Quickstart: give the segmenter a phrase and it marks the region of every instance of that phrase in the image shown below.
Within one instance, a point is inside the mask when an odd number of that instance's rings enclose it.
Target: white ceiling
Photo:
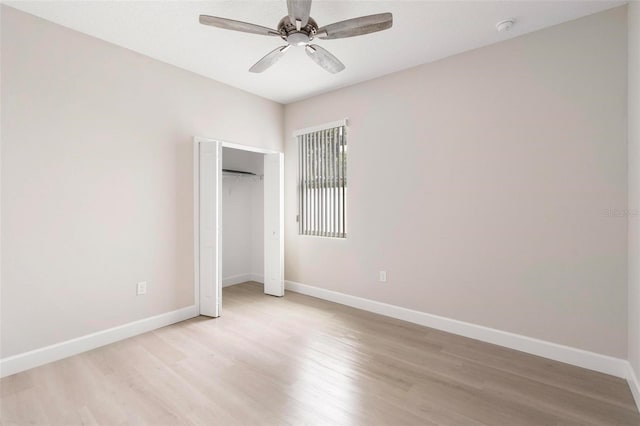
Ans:
[[[273,28],[286,13],[286,0],[217,1],[5,1],[11,6],[29,13],[230,85],[282,103],[287,103],[452,55],[624,4],[625,1],[403,1],[357,1],[315,0],[310,14],[320,26],[358,16],[391,11],[394,17],[393,27],[387,31],[346,39],[316,41],[343,61],[347,69],[336,75],[329,74],[313,63],[300,48],[291,48],[282,60],[262,74],[248,73],[248,68],[265,54],[283,43],[281,39],[218,29],[198,24],[198,14],[206,14],[254,23]],[[518,22],[508,34],[495,31],[496,22],[514,17]]]

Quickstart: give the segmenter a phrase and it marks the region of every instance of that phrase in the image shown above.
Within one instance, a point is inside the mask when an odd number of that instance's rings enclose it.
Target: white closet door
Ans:
[[[264,292],[269,295],[284,296],[284,196],[283,191],[284,173],[283,154],[265,154],[264,159],[264,230],[265,234],[264,243]]]
[[[221,144],[217,142],[199,142],[199,243],[199,270],[200,314],[213,317],[220,317],[221,295],[221,240],[220,236],[221,214],[222,173],[221,160]]]

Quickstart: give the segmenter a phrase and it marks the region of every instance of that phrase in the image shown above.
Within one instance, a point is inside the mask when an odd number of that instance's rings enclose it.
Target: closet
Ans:
[[[222,250],[222,288],[247,281],[255,281],[263,283],[264,257],[264,154],[231,148],[222,147],[222,189],[221,193],[222,215],[221,228]]]
[[[194,302],[199,314],[214,317],[220,316],[222,311],[222,287],[251,280],[263,283],[265,294],[279,297],[284,296],[284,155],[280,152],[269,149],[248,146],[201,137],[194,137],[194,252]]]

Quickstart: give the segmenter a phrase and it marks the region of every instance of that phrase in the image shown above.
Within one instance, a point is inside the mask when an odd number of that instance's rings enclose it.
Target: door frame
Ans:
[[[284,155],[281,151],[250,146],[226,141],[219,139],[208,138],[199,136],[193,137],[193,190],[194,200],[193,204],[194,236],[194,302],[198,315],[200,315],[200,245],[199,197],[200,168],[199,153],[200,155],[199,144],[202,142],[210,142],[219,143],[222,148],[229,148],[264,154],[277,154]],[[284,182],[281,183],[283,188]]]
[[[265,294],[278,297],[283,297],[285,292],[284,275],[284,154],[280,153],[265,154],[263,159],[264,169],[264,229],[263,233],[264,273],[263,281]],[[278,186],[273,185],[273,178],[277,178]],[[277,259],[274,259],[273,253],[277,253]],[[277,202],[273,201],[277,196]],[[272,237],[277,234],[277,238]],[[275,210],[278,214],[274,215]],[[274,268],[275,264],[279,265]]]

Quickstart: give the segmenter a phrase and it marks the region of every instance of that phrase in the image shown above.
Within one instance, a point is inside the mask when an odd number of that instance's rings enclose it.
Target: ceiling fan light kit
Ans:
[[[327,25],[319,28],[315,20],[310,17],[310,12],[312,0],[287,0],[288,15],[281,19],[276,30],[254,24],[214,16],[200,15],[199,20],[200,24],[231,30],[269,36],[278,36],[288,43],[284,46],[281,46],[268,53],[248,70],[254,73],[261,73],[277,62],[291,46],[304,47],[307,54],[315,63],[330,73],[337,73],[345,69],[345,65],[327,50],[316,44],[310,44],[315,39],[336,39],[357,36],[385,30],[391,27],[393,23],[392,13],[382,13],[354,18]]]

